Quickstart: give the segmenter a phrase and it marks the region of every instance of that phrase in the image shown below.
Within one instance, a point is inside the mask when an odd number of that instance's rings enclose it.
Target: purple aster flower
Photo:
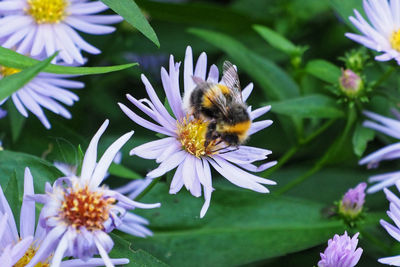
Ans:
[[[34,56],[47,57],[51,55],[56,51],[60,51],[58,58],[69,64],[76,62],[80,64],[84,64],[84,60],[81,54],[81,49],[92,54],[99,54],[100,50],[86,42],[76,31],[77,30],[85,33],[99,35],[104,34],[108,34],[114,31],[114,27],[102,25],[117,23],[123,20],[119,15],[95,15],[98,13],[108,9],[108,7],[100,1],[76,0],[1,0],[0,5],[0,37],[2,41],[2,46],[8,48],[16,48],[17,52]]]
[[[400,3],[396,0],[364,0],[363,2],[364,10],[370,22],[369,24],[356,9],[355,11],[354,9],[355,17],[349,17],[350,20],[361,33],[361,34],[346,33],[346,37],[347,37],[365,46],[366,47],[382,53],[382,54],[375,57],[376,60],[381,61],[386,61],[394,59],[400,64]]]
[[[11,95],[11,98],[16,108],[24,117],[28,117],[27,109],[36,116],[47,129],[52,128],[42,108],[43,107],[65,118],[70,119],[72,114],[63,106],[59,102],[69,106],[73,105],[74,101],[78,101],[79,97],[75,94],[69,91],[68,89],[77,89],[85,87],[82,82],[74,81],[66,79],[67,75],[62,75],[46,73],[40,73],[23,87]],[[0,79],[6,76],[12,75],[19,72],[20,70],[8,67],[0,66]],[[2,105],[8,98],[1,100],[0,105]]]
[[[390,203],[389,207],[389,211],[387,211],[388,216],[395,222],[395,226],[390,224],[385,221],[381,219],[380,222],[381,224],[390,235],[398,241],[400,242],[400,199],[388,189],[384,188],[384,193],[385,191],[386,197]],[[381,263],[391,265],[400,266],[400,255],[398,256],[382,258],[378,260]],[[400,189],[400,185],[397,181],[396,186],[399,191]]]
[[[365,201],[365,190],[368,184],[364,183],[359,183],[354,189],[352,188],[347,191],[343,197],[339,205],[339,214],[347,218],[352,219],[356,218],[361,212]]]
[[[133,132],[127,133],[114,142],[105,152],[97,163],[97,147],[99,139],[106,129],[109,123],[107,119],[92,139],[85,154],[80,177],[75,176],[63,177],[56,180],[53,185],[46,184],[46,194],[31,196],[31,199],[44,204],[41,212],[40,223],[46,230],[46,235],[39,249],[27,267],[31,267],[49,256],[51,251],[55,251],[50,266],[55,267],[59,266],[63,256],[71,256],[86,261],[95,254],[100,254],[106,266],[114,266],[108,255],[114,244],[108,233],[115,229],[137,236],[141,231],[149,231],[145,228],[136,228],[141,218],[126,211],[136,208],[156,208],[161,204],[144,204],[133,201],[119,193],[104,186],[100,186],[109,167],[117,153],[133,134]]]
[[[400,121],[382,116],[368,111],[362,112],[368,117],[374,121],[367,120],[363,124],[364,127],[367,127],[378,131],[395,138],[400,139]],[[400,157],[400,142],[388,145],[369,155],[361,159],[358,164],[362,165],[367,164],[368,168],[372,168],[377,167],[380,161],[387,160],[391,160],[396,159]],[[398,171],[372,176],[369,178],[369,182],[377,182],[376,184],[370,187],[367,191],[367,193],[373,193],[395,184],[400,178],[400,172]]]
[[[357,248],[358,241],[358,237],[359,233],[357,233],[351,238],[347,235],[347,231],[344,234],[340,236],[336,234],[333,238],[328,240],[328,246],[325,250],[324,253],[320,253],[321,259],[318,263],[318,267],[351,267],[356,266],[360,258],[363,251],[361,248]]]
[[[260,172],[276,164],[276,162],[270,162],[257,166],[252,163],[266,159],[271,152],[265,149],[241,145],[237,150],[229,152],[231,150],[222,142],[218,144],[204,145],[207,122],[200,119],[194,119],[189,115],[187,103],[191,92],[196,87],[192,76],[215,83],[219,83],[219,72],[216,66],[212,65],[207,76],[207,58],[205,53],[201,54],[194,68],[191,48],[189,46],[186,51],[183,74],[185,96],[182,101],[179,80],[179,73],[180,63],[175,63],[172,54],[170,58],[169,73],[162,67],[161,77],[165,93],[172,111],[172,117],[160,100],[152,86],[143,74],[142,79],[150,99],[137,99],[128,94],[127,98],[138,108],[157,123],[151,122],[139,116],[123,104],[119,104],[124,113],[136,123],[146,128],[166,136],[165,138],[147,143],[133,149],[129,154],[148,159],[156,159],[156,163],[160,163],[159,167],[147,174],[148,179],[161,176],[171,170],[177,168],[170,187],[170,194],[176,194],[184,185],[191,194],[197,197],[201,196],[203,190],[205,201],[200,213],[200,218],[204,216],[210,204],[211,196],[213,190],[210,165],[229,181],[238,186],[262,193],[266,193],[270,191],[261,184],[275,185],[274,181],[262,178],[249,173],[246,171]],[[247,134],[251,135],[271,125],[271,120],[253,121]],[[269,111],[270,105],[252,111],[250,106],[248,110],[252,121]],[[243,101],[247,100],[253,88],[252,83],[245,87],[242,93]]]

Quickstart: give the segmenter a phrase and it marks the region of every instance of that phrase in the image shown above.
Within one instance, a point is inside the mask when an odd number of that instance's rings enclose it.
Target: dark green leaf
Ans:
[[[0,151],[0,184],[3,188],[7,185],[16,171],[16,175],[18,182],[19,188],[22,189],[23,185],[24,173],[25,167],[29,167],[32,173],[34,181],[35,187],[35,192],[40,193],[44,193],[44,186],[46,182],[52,182],[57,178],[62,176],[62,173],[52,165],[46,161],[31,155],[3,150],[5,151]]]
[[[20,214],[19,209],[20,205],[19,196],[19,191],[18,186],[17,175],[15,171],[11,174],[11,176],[7,185],[4,190],[4,194],[11,209],[12,209],[14,217],[17,222],[19,221]]]
[[[151,220],[150,224],[155,230],[155,235],[151,238],[137,240],[133,242],[134,247],[145,249],[172,266],[186,266],[189,258],[192,266],[236,266],[301,250],[323,243],[335,233],[343,229],[342,223],[338,221],[325,219],[321,212],[323,205],[299,199],[282,197],[276,198],[270,195],[266,195],[240,190],[218,190],[214,192],[212,202],[208,212],[203,220],[198,218],[203,200],[195,198],[185,191],[175,195],[166,194],[168,190],[165,184],[158,184],[150,193],[143,198],[143,202],[150,203],[156,201],[162,202],[162,207],[158,209],[143,211],[145,217]]]
[[[365,127],[363,127],[361,123],[358,123],[355,129],[352,140],[353,144],[354,153],[358,156],[360,157],[364,152],[367,146],[367,143],[373,139],[375,134],[373,130]]]
[[[143,267],[147,266],[151,267],[156,266],[160,266],[167,267],[168,265],[146,252],[140,249],[135,251],[131,247],[131,243],[125,240],[117,235],[110,233],[111,236],[114,242],[114,246],[112,250],[109,255],[113,258],[128,258],[130,262],[124,266],[135,267]]]
[[[53,56],[43,61],[39,62],[34,65],[15,74],[5,77],[0,80],[0,99],[4,99],[8,97],[13,93],[22,87],[31,80],[43,70],[46,66],[50,64],[51,60],[56,56],[54,54]]]
[[[349,17],[350,16],[354,15],[353,9],[357,9],[363,15],[362,0],[330,0],[330,3],[333,8],[350,27],[354,28],[354,25],[350,22]]]
[[[128,168],[118,164],[112,163],[110,166],[109,170],[108,170],[111,175],[114,175],[122,178],[131,179],[142,179],[143,177],[139,174],[135,172]]]
[[[10,121],[12,138],[13,142],[17,141],[20,135],[22,130],[25,123],[26,118],[21,115],[14,105],[12,101],[8,101],[7,104],[8,110],[8,114]]]
[[[291,55],[295,54],[299,51],[297,47],[290,41],[283,36],[265,26],[261,25],[254,25],[253,27],[255,31],[257,31],[261,36],[264,39],[273,47],[289,55]]]
[[[335,118],[344,116],[344,113],[335,101],[327,96],[315,94],[297,98],[290,99],[283,101],[277,102],[273,102],[267,103],[272,106],[271,111],[280,114],[291,116],[295,116],[305,118]]]
[[[114,66],[100,67],[74,67],[57,65],[49,64],[44,70],[45,72],[61,74],[83,75],[94,74],[100,74],[112,72],[122,70],[137,65],[137,63],[132,63],[130,64],[118,65]],[[40,62],[27,56],[22,55],[10,49],[0,47],[0,65],[21,69],[24,69],[32,66]]]
[[[117,0],[119,1],[111,0],[100,0],[104,3],[110,8],[121,16],[130,24],[137,29],[142,33],[149,39],[159,47],[160,45],[159,41],[156,34],[137,5],[134,0]]]
[[[313,60],[309,62],[308,63],[306,67],[306,71],[310,74],[328,83],[333,84],[337,84],[339,79],[341,75],[341,70],[335,65],[327,61],[317,59],[319,60]]]
[[[216,46],[228,54],[232,59],[233,63],[244,69],[247,73],[261,85],[267,97],[272,100],[282,100],[295,97],[299,95],[299,90],[298,86],[288,74],[271,61],[256,54],[234,39],[224,34],[207,30],[197,29],[191,29],[188,31]]]

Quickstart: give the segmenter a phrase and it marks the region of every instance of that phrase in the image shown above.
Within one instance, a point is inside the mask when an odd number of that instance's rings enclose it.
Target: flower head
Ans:
[[[385,221],[381,219],[380,222],[381,224],[390,235],[398,241],[400,242],[400,199],[388,189],[384,188],[384,193],[385,191],[386,197],[390,203],[389,207],[389,211],[387,211],[387,215],[395,222],[395,226],[390,224]],[[382,258],[378,260],[381,263],[391,265],[400,266],[400,256],[394,256],[390,257]],[[396,186],[399,191],[400,189],[400,185],[397,181]]]
[[[16,108],[24,117],[28,117],[27,109],[36,116],[47,129],[51,128],[51,125],[41,107],[43,107],[65,118],[70,119],[71,115],[69,111],[58,102],[60,102],[70,106],[79,99],[77,95],[66,89],[77,89],[85,87],[82,82],[74,81],[66,79],[67,76],[47,73],[40,73],[23,87],[11,95],[11,98]],[[0,80],[6,76],[18,73],[20,70],[8,67],[0,66]],[[0,101],[0,105],[2,105],[9,98],[7,98]]]
[[[349,69],[345,69],[347,70],[342,70],[342,75],[339,79],[339,87],[342,92],[347,96],[350,98],[353,98],[358,96],[364,87],[363,84],[362,78],[351,70]]]
[[[379,115],[368,111],[364,111],[363,113],[372,120],[368,120],[363,123],[363,126],[373,129],[395,138],[400,139],[400,121],[390,118]],[[380,149],[361,159],[358,164],[362,165],[366,164],[370,168],[377,167],[380,161],[387,160],[391,160],[396,159],[400,157],[400,143],[394,143],[386,146]],[[395,184],[400,178],[400,171],[371,176],[369,179],[369,182],[377,182],[376,184],[370,187],[367,191],[367,193],[373,193]],[[397,114],[396,112],[393,113]]]
[[[324,252],[325,253],[320,253],[321,259],[318,263],[318,267],[335,267],[339,266],[346,267],[351,267],[356,266],[360,258],[363,251],[361,248],[357,248],[358,241],[358,237],[359,233],[357,233],[351,238],[347,235],[347,231],[344,234],[340,236],[336,234],[333,238],[328,240],[328,245]]]
[[[127,133],[114,142],[106,151],[97,163],[97,144],[108,125],[108,120],[106,120],[92,139],[85,155],[80,176],[61,177],[54,182],[53,186],[46,184],[46,195],[35,195],[30,198],[44,204],[41,212],[40,223],[46,230],[47,234],[41,246],[27,267],[33,267],[36,263],[49,256],[50,251],[55,250],[51,265],[58,266],[64,256],[72,256],[86,261],[95,254],[100,254],[106,266],[114,266],[108,255],[114,244],[108,233],[116,228],[129,234],[145,236],[152,233],[141,225],[143,219],[127,211],[136,208],[157,208],[161,204],[144,204],[133,201],[119,193],[104,186],[100,186],[112,161],[120,149],[132,136],[133,132]]]
[[[375,57],[376,60],[381,61],[386,61],[394,59],[400,64],[400,24],[398,19],[400,15],[400,6],[397,1],[393,0],[390,1],[386,0],[364,0],[363,2],[364,10],[371,24],[368,23],[357,10],[354,10],[355,16],[349,18],[354,25],[362,34],[345,33],[347,37],[369,48],[383,53],[380,55]]]
[[[169,72],[162,68],[161,77],[165,93],[173,114],[172,116],[162,103],[146,77],[142,74],[142,80],[150,99],[138,100],[130,95],[126,95],[130,102],[156,122],[154,123],[142,118],[123,104],[119,104],[124,113],[139,125],[167,136],[161,139],[147,143],[133,149],[129,154],[148,159],[156,159],[157,163],[161,163],[159,167],[147,174],[148,179],[161,176],[172,169],[177,168],[173,177],[170,188],[170,194],[176,194],[184,186],[196,197],[201,196],[203,190],[205,201],[200,213],[200,217],[204,216],[210,204],[211,194],[213,190],[210,165],[216,169],[221,175],[237,186],[263,193],[270,191],[261,184],[275,185],[276,182],[259,177],[249,173],[247,171],[257,172],[262,171],[276,164],[276,162],[268,162],[257,166],[252,163],[266,159],[271,152],[265,149],[242,145],[235,148],[229,147],[223,140],[217,139],[205,143],[205,135],[209,121],[201,119],[195,119],[190,113],[188,105],[191,93],[196,87],[193,77],[214,83],[220,84],[218,67],[212,65],[207,76],[207,58],[205,53],[201,54],[194,69],[191,47],[187,47],[183,72],[184,92],[184,97],[182,101],[179,80],[180,63],[175,63],[172,55],[170,59]],[[253,121],[265,113],[271,108],[267,106],[252,111],[250,106],[248,110],[251,125],[247,134],[251,135],[269,126],[272,122],[271,120]],[[245,102],[253,89],[253,84],[249,84],[242,92],[242,98]]]
[[[112,33],[115,29],[114,27],[102,25],[103,24],[111,24],[120,22],[123,19],[117,15],[95,15],[107,9],[107,6],[100,1],[74,0],[2,0],[0,4],[0,37],[3,47],[10,48],[16,47],[17,52],[34,56],[46,57],[50,56],[56,51],[60,51],[58,58],[69,64],[76,62],[80,64],[84,64],[84,60],[81,54],[81,50],[94,54],[101,53],[98,49],[86,42],[76,31],[77,30],[85,33],[98,35]]]
[[[365,201],[365,190],[368,184],[364,183],[359,183],[354,189],[352,188],[347,191],[340,202],[339,207],[339,214],[346,218],[350,219],[350,220],[354,219],[358,217],[362,211],[363,206]]]

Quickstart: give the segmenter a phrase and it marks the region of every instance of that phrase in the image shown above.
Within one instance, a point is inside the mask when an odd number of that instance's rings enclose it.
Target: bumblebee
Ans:
[[[220,84],[204,81],[197,77],[192,77],[197,86],[191,93],[189,103],[193,116],[197,119],[208,121],[205,145],[206,146],[212,141],[219,139],[224,142],[229,146],[237,147],[246,141],[251,124],[250,116],[247,110],[247,107],[242,98],[241,89],[237,72],[235,67],[229,61],[225,61],[223,65],[223,70],[222,83]]]

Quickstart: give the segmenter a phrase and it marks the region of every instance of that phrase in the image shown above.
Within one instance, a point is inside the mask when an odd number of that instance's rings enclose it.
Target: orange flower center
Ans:
[[[109,210],[116,201],[114,198],[105,198],[101,192],[91,192],[87,186],[83,188],[77,188],[69,193],[64,193],[64,200],[61,205],[60,216],[71,225],[76,228],[85,227],[86,229],[91,231],[96,230],[103,230],[104,228],[103,224],[109,217]]]
[[[9,67],[1,66],[0,67],[0,75],[3,76],[3,77],[12,75],[20,72],[22,70],[18,69]]]
[[[182,146],[186,151],[195,156],[199,158],[205,156],[212,155],[216,149],[216,140],[209,142],[206,147],[205,145],[208,122],[202,120],[196,119],[192,120],[185,118],[182,122],[178,122],[177,125],[178,140],[181,142]]]
[[[37,249],[30,247],[25,253],[25,254],[17,263],[12,266],[14,267],[23,267],[27,265],[35,255],[37,251]],[[34,267],[48,267],[50,266],[49,261],[47,258],[44,262],[40,262],[35,265]]]

